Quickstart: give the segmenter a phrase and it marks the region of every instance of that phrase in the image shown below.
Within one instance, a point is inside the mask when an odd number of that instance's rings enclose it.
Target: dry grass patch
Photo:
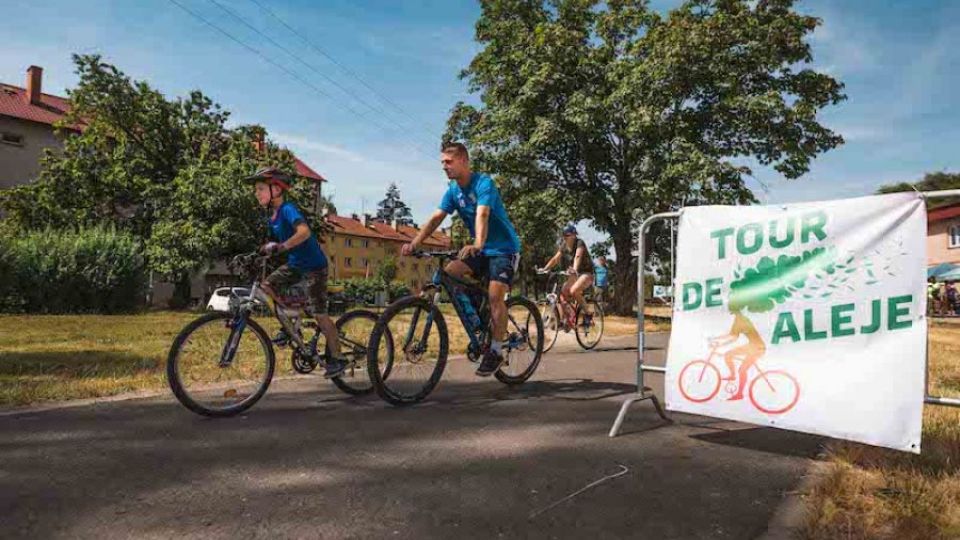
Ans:
[[[166,357],[174,338],[181,329],[199,314],[187,312],[153,312],[136,315],[0,316],[0,406],[16,406],[48,401],[101,397],[136,391],[153,391],[166,389],[165,370]],[[277,350],[278,376],[292,373],[288,353]],[[274,319],[257,318],[271,334],[280,327]]]
[[[927,405],[924,412],[922,455],[915,455],[846,442],[832,442],[827,451],[828,468],[818,483],[807,496],[809,505],[803,536],[812,539],[882,539],[927,540],[960,538],[960,410]],[[930,331],[930,391],[935,395],[958,395],[960,376],[960,326],[933,324]]]

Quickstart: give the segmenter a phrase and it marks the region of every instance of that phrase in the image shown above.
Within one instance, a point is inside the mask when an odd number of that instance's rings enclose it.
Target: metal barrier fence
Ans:
[[[674,225],[681,215],[681,211],[653,214],[641,223],[638,233],[638,269],[637,290],[638,306],[637,317],[638,339],[636,374],[636,381],[637,390],[635,394],[625,399],[609,433],[609,437],[616,437],[620,431],[630,406],[637,402],[649,400],[654,406],[658,414],[666,421],[670,421],[659,399],[645,383],[645,372],[665,374],[666,367],[645,365],[644,361],[646,336],[644,328],[645,314],[645,295],[643,275],[646,262],[645,252],[646,236],[651,226],[655,223],[670,219],[671,227],[671,284],[675,295],[677,291],[675,280],[675,272]],[[925,380],[924,403],[960,408],[960,399],[929,395],[929,346],[925,356]],[[960,197],[960,189],[920,193],[925,199],[934,199],[952,197]]]

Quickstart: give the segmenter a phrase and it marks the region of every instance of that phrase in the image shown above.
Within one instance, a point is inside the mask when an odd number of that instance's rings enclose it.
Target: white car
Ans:
[[[250,293],[250,289],[241,287],[222,287],[215,290],[211,296],[206,308],[209,311],[230,311],[230,301],[231,295],[238,297],[248,297]]]

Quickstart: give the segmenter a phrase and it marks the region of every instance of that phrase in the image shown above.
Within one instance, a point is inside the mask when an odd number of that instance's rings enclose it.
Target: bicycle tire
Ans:
[[[351,395],[366,395],[374,392],[374,385],[369,376],[369,371],[364,363],[364,368],[356,370],[364,376],[366,384],[362,385],[352,377],[345,379],[341,376],[332,379],[333,383],[342,391]],[[360,319],[371,321],[371,333],[379,319],[378,315],[368,310],[353,310],[338,318],[336,326],[341,339],[341,350],[346,356],[343,330],[350,322]],[[393,357],[393,339],[388,333],[385,345],[388,353],[386,373],[389,373]],[[368,362],[368,355],[367,346],[370,340],[367,335],[362,352],[358,350],[353,351],[358,355],[362,353],[364,362]]]
[[[531,377],[538,367],[544,353],[544,331],[543,322],[536,304],[524,297],[511,297],[506,303],[508,316],[512,306],[522,305],[528,310],[528,317],[532,317],[536,327],[537,343],[530,346],[536,346],[534,359],[526,369],[519,375],[510,375],[504,372],[502,367],[495,372],[495,376],[500,382],[510,385],[520,385]],[[508,321],[508,326],[507,331],[510,332],[510,321]],[[529,319],[524,323],[529,325]]]
[[[189,410],[197,414],[210,417],[227,417],[236,415],[248,409],[261,399],[269,387],[275,370],[275,356],[271,340],[265,330],[255,321],[248,317],[246,323],[247,327],[253,331],[264,347],[266,355],[267,371],[263,382],[257,390],[244,400],[235,405],[229,407],[216,409],[204,406],[193,399],[184,387],[178,370],[180,350],[191,334],[206,324],[219,319],[225,321],[233,318],[232,313],[222,312],[213,312],[201,316],[187,324],[176,337],[168,353],[166,371],[168,384],[178,401]]]
[[[604,329],[603,310],[599,303],[592,300],[587,300],[588,303],[592,303],[594,307],[594,322],[599,314],[599,330],[596,336],[596,340],[591,343],[586,340],[585,332],[580,320],[583,313],[583,306],[578,306],[575,316],[575,334],[577,341],[584,350],[591,350],[597,346],[602,338]],[[593,324],[595,329],[597,324]]]
[[[439,382],[446,365],[448,350],[448,335],[445,320],[438,307],[427,300],[417,296],[409,296],[400,299],[388,306],[378,320],[368,344],[368,372],[377,394],[385,401],[396,406],[405,406],[420,402],[432,392]],[[382,375],[382,373],[393,375],[401,360],[395,351],[388,363],[379,357],[380,342],[386,334],[391,334],[389,324],[391,320],[404,310],[409,308],[417,308],[433,314],[434,331],[438,331],[439,343],[439,352],[434,370],[424,385],[418,391],[411,393],[404,393],[388,385],[388,379],[396,380],[396,376],[390,377]],[[407,354],[402,350],[400,356]]]
[[[559,311],[555,304],[545,304],[544,313],[548,313],[548,317],[544,317],[541,312],[541,318],[544,330],[549,335],[545,335],[543,353],[549,352],[557,342],[560,331],[561,321]],[[547,327],[552,324],[552,329]]]

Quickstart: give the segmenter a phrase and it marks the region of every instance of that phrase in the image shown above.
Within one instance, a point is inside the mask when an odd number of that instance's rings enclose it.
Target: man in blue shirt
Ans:
[[[276,301],[278,290],[306,279],[313,312],[319,328],[326,337],[332,356],[327,362],[325,377],[334,378],[342,374],[347,364],[341,353],[336,326],[327,314],[327,293],[328,261],[300,211],[293,203],[285,200],[284,193],[290,189],[290,177],[275,168],[267,167],[261,169],[245,180],[255,185],[255,195],[260,205],[272,211],[268,223],[271,235],[276,241],[267,242],[260,250],[265,253],[287,253],[287,262],[267,277],[260,287]]]
[[[608,271],[607,260],[605,256],[600,256],[598,259],[598,263],[594,270],[595,280],[595,285],[603,291],[606,291],[608,284]]]
[[[445,270],[455,277],[462,278],[468,273],[478,278],[489,277],[489,299],[492,323],[492,341],[490,350],[485,354],[476,372],[480,376],[488,376],[496,372],[503,361],[502,351],[507,322],[506,296],[510,289],[519,259],[520,242],[513,225],[508,217],[496,185],[488,175],[471,171],[468,152],[462,143],[444,143],[441,149],[441,163],[448,178],[452,180],[438,208],[411,243],[402,246],[401,255],[410,255],[430,236],[449,214],[457,212],[474,239],[473,244],[463,247],[458,260],[450,261]]]

